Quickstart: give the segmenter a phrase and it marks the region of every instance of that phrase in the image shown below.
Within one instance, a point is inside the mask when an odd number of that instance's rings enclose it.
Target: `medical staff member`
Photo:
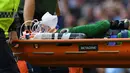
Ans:
[[[13,24],[15,14],[16,14],[18,8],[19,2],[19,0],[0,0],[0,73],[19,73],[19,70],[15,61],[11,50],[9,46],[6,41],[6,37],[7,39],[9,36],[10,40],[10,44],[12,40],[17,39],[17,35],[15,31],[15,27],[13,27],[13,25],[11,26],[12,23]],[[10,27],[10,31],[9,34],[10,34],[8,37],[8,33]]]

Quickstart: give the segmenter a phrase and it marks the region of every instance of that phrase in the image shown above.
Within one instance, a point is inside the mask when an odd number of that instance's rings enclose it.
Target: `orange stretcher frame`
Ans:
[[[59,66],[76,67],[95,67],[99,68],[104,67],[130,67],[130,38],[112,38],[108,39],[78,39],[60,40],[14,40],[13,43],[19,44],[19,47],[12,47],[13,53],[21,59],[26,61],[33,65],[44,66]],[[87,47],[88,50],[85,49],[85,47],[80,48],[81,44],[82,46],[91,45],[97,45],[97,47],[96,47],[98,50],[89,50],[90,47],[93,49],[93,47],[92,46]],[[107,43],[110,42],[122,42],[122,44],[120,45],[112,46],[108,46]]]

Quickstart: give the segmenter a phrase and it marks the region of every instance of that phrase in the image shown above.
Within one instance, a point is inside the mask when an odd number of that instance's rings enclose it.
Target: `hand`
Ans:
[[[10,32],[9,33],[9,42],[8,40],[9,44],[10,44],[14,46],[14,47],[18,47],[20,45],[16,44],[12,44],[13,39],[14,40],[18,40],[17,32],[16,31],[12,31]]]
[[[32,20],[29,20],[24,22],[25,26],[32,26]]]
[[[51,29],[47,32],[52,33],[54,33],[58,30],[54,28],[52,29]]]

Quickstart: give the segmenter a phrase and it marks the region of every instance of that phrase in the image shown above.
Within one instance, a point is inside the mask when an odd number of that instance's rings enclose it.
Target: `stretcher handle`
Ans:
[[[53,55],[55,53],[53,52],[31,52],[34,54],[40,54],[49,55]]]
[[[66,51],[65,54],[86,54],[88,52],[86,51]]]
[[[23,54],[23,52],[13,52],[13,55],[18,55]]]
[[[119,53],[121,51],[117,50],[115,51],[96,51],[99,53],[107,53],[105,54],[112,53]]]
[[[99,39],[67,39],[66,41],[66,39],[52,40],[14,40],[13,43],[82,43],[87,42],[89,43],[92,42],[90,43],[95,42],[93,43],[98,42],[130,42],[130,38],[115,38],[103,39],[97,38]]]

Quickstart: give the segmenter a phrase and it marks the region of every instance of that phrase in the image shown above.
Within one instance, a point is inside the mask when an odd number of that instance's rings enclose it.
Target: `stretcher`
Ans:
[[[31,64],[33,65],[42,66],[59,66],[76,67],[98,67],[130,67],[130,38],[111,38],[107,39],[101,38],[103,39],[74,39],[62,40],[64,39],[56,40],[14,40],[13,42],[14,44],[18,44],[20,46],[14,47],[12,47],[12,48],[14,55],[18,56],[20,59],[25,60]],[[111,46],[113,45],[108,45],[109,42],[123,42],[121,43],[123,44]]]

